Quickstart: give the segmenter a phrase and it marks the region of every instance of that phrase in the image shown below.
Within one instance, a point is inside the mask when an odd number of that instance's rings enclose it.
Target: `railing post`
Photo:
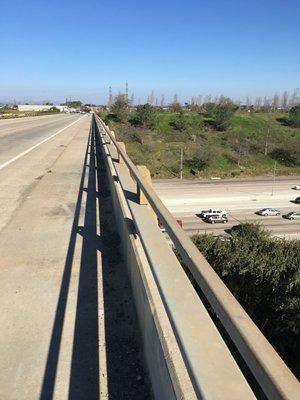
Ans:
[[[124,142],[117,142],[118,145],[123,152],[126,153],[126,146]],[[119,152],[118,153],[118,161],[120,164],[124,164],[124,160],[123,159]]]
[[[146,166],[142,165],[138,165],[137,167],[142,177],[146,182],[148,185],[152,186],[152,181],[149,169]],[[147,205],[149,204],[147,199],[146,197],[140,188],[138,182],[137,185],[137,192],[138,200],[139,204],[143,205]]]
[[[141,205],[147,205],[148,208],[152,218],[157,222],[157,216],[152,207],[149,203],[146,197],[143,192],[140,188],[138,182],[137,185],[137,191],[138,203]],[[151,175],[149,170],[146,166],[142,165],[138,165],[137,167],[138,169],[140,174],[148,185],[152,187],[152,180]]]
[[[115,139],[115,135],[114,131],[111,131],[107,126],[108,130],[108,131],[113,138]],[[110,144],[111,144],[111,139],[109,135],[107,133],[107,143]]]

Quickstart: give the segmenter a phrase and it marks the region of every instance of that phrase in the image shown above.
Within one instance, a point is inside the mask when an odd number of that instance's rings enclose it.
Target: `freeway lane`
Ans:
[[[56,115],[50,116],[23,118],[6,121],[4,120],[0,121],[0,232],[13,216],[17,209],[30,194],[33,189],[46,173],[51,173],[52,166],[57,159],[63,152],[73,138],[83,129],[88,130],[90,119],[89,115],[82,116],[76,115]],[[23,153],[30,149],[32,150],[26,154]]]
[[[244,221],[258,221],[271,231],[273,235],[295,238],[300,238],[300,222],[287,220],[281,217],[262,217],[255,214],[258,209],[266,207],[271,207],[278,208],[282,214],[292,211],[300,211],[300,205],[293,203],[293,199],[300,195],[300,193],[291,188],[300,182],[300,176],[290,176],[277,178],[274,187],[274,193],[272,197],[272,187],[273,181],[269,178],[259,178],[246,180],[196,181],[189,181],[171,180],[173,181],[160,180],[154,181],[153,186],[162,200],[177,219],[182,219],[184,228],[189,234],[202,233],[208,232],[216,234],[220,234],[234,225]],[[223,208],[227,210],[229,214],[229,220],[228,224],[215,224],[213,225],[203,222],[196,214],[203,210],[214,206]]]
[[[279,216],[280,217],[256,217],[253,213],[250,215],[237,212],[231,212],[228,216],[228,223],[224,224],[210,224],[203,221],[198,217],[194,215],[186,214],[176,215],[177,218],[182,220],[184,229],[189,235],[200,233],[224,234],[233,226],[243,222],[258,222],[271,231],[274,236],[294,238],[300,238],[300,221],[288,221]]]

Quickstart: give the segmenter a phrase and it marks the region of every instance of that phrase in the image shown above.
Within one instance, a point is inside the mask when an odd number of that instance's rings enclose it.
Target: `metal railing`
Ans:
[[[108,128],[96,114],[95,121],[113,144],[129,170],[131,175],[146,198],[159,219],[162,223],[189,270],[225,329],[249,368],[252,372],[268,399],[274,400],[281,399],[296,400],[300,399],[300,385],[298,381],[265,337],[219,277],[194,244],[178,224],[151,186],[147,184],[140,174],[138,169],[120,146]]]

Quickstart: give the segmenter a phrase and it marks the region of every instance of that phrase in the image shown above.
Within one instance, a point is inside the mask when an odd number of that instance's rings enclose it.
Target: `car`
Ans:
[[[276,216],[280,215],[280,211],[275,209],[269,208],[264,208],[260,210],[256,213],[259,215],[264,216]]]
[[[218,215],[222,216],[227,217],[227,211],[220,208],[213,208],[206,210],[202,210],[200,214],[201,217],[205,219],[207,217],[211,215]]]
[[[292,212],[287,213],[289,214],[284,215],[285,218],[291,220],[299,219],[300,221],[300,212],[296,212],[292,211]]]
[[[292,188],[292,189],[296,190],[300,190],[300,185],[297,185]]]
[[[212,214],[214,215],[209,215],[204,218],[205,221],[212,224],[217,223],[227,223],[228,221],[228,220],[227,216],[218,214]]]
[[[235,225],[231,227],[228,231],[228,233],[232,233],[236,232],[240,233],[243,229],[243,225],[239,224],[237,225]]]
[[[297,197],[294,201],[294,203],[300,204],[300,197]]]

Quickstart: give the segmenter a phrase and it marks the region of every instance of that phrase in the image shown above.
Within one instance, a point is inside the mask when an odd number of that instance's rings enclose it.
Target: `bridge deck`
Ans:
[[[80,122],[74,137],[51,167],[51,173],[46,174],[30,187],[26,197],[0,235],[0,280],[1,284],[0,343],[1,350],[0,365],[0,398],[4,400],[26,399],[92,399],[105,398],[115,399],[128,398],[132,399],[151,398],[150,389],[141,358],[137,323],[133,306],[130,287],[121,255],[112,212],[109,192],[106,187],[104,165],[96,159],[93,132],[89,133],[90,117]],[[16,167],[21,171],[38,153],[32,153],[15,162],[14,170],[10,167],[1,171],[0,178],[16,172]]]

